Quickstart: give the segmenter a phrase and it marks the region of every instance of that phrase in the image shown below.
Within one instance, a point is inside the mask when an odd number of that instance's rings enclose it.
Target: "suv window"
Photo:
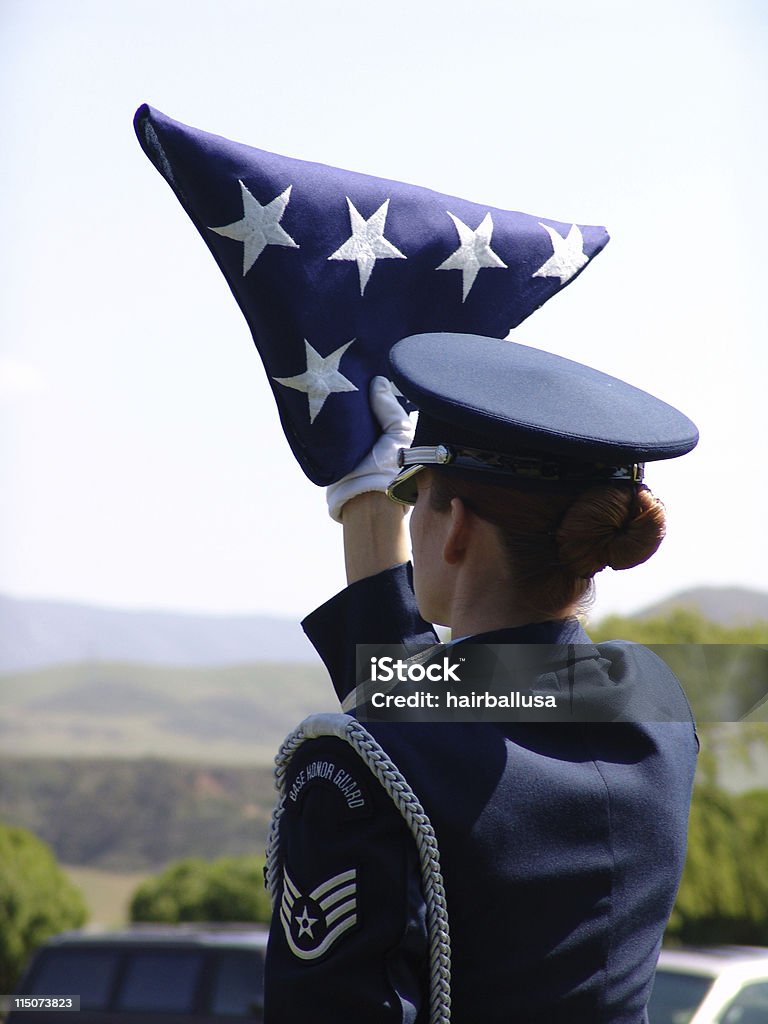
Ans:
[[[231,951],[225,956],[219,956],[211,998],[211,1013],[246,1016],[263,1007],[263,970],[255,970],[256,964],[253,955],[242,951]]]
[[[60,949],[44,951],[40,954],[30,985],[24,987],[29,995],[64,994],[79,994],[81,1009],[101,1010],[107,1007],[121,955],[119,950],[81,949]]]
[[[234,1024],[238,1021],[262,1021],[265,944],[251,940],[242,945],[204,937],[196,944],[185,944],[183,936],[149,941],[104,938],[104,946],[93,940],[83,943],[52,945],[39,951],[34,957],[15,994],[29,995],[76,994],[80,996],[80,1006],[89,1024],[133,1024],[166,1019],[174,1024]],[[8,1021],[20,1024],[51,1024],[47,1011],[11,1012]]]
[[[115,1005],[118,1011],[191,1012],[195,1007],[195,1001],[203,958],[203,953],[193,950],[171,951],[148,951],[134,952],[129,958]]]

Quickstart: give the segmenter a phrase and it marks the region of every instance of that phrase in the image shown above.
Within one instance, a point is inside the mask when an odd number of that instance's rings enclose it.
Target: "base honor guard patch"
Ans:
[[[354,868],[340,873],[318,885],[308,894],[302,893],[284,867],[283,876],[283,891],[280,912],[280,916],[287,943],[294,955],[303,960],[312,960],[322,957],[344,933],[357,924],[357,872]]]

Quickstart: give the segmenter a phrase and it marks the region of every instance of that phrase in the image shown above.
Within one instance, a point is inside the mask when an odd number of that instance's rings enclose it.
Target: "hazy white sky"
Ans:
[[[133,606],[302,615],[342,585],[340,528],[326,517],[323,494],[305,479],[292,459],[246,325],[207,250],[171,192],[140,150],[132,129],[132,113],[143,100],[184,122],[268,150],[421,184],[475,201],[567,221],[608,225],[613,240],[583,277],[518,328],[515,339],[582,360],[639,385],[683,409],[701,427],[702,443],[690,457],[651,468],[649,482],[669,506],[670,535],[651,563],[626,573],[601,574],[596,612],[629,611],[691,584],[733,584],[765,588],[766,288],[766,6],[758,0],[550,0],[390,0],[380,5],[353,2],[230,0],[5,0],[0,9],[0,88],[3,106],[0,176],[0,592]]]

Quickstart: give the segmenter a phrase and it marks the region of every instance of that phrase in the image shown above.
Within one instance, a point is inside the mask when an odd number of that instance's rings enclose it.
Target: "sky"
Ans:
[[[387,4],[314,0],[286,2],[173,0],[4,0],[0,8],[0,95],[3,99],[0,194],[0,593],[138,608],[303,615],[343,586],[341,530],[326,514],[324,494],[303,476],[288,448],[251,335],[216,265],[171,191],[140,150],[132,128],[133,111],[145,100],[175,119],[266,150],[414,183],[481,203],[563,221],[606,225],[613,238],[592,268],[514,331],[515,340],[580,360],[650,391],[683,410],[701,429],[700,447],[682,459],[649,467],[648,482],[667,506],[670,533],[659,551],[644,567],[598,576],[595,615],[631,612],[693,585],[766,588],[765,453],[767,163],[765,131],[768,15],[760,0],[550,0],[387,0]]]

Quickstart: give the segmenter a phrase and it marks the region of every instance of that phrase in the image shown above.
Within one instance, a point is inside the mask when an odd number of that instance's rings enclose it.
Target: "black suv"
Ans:
[[[267,932],[252,926],[135,926],[124,931],[107,933],[67,932],[48,940],[33,956],[13,997],[34,997],[33,1006],[44,996],[79,996],[81,1011],[71,1018],[79,1024],[233,1024],[239,1021],[259,1022],[263,1021],[263,979]],[[12,1002],[6,1024],[49,1024],[54,1019],[65,1024],[69,1018],[49,1008],[14,1010]]]

